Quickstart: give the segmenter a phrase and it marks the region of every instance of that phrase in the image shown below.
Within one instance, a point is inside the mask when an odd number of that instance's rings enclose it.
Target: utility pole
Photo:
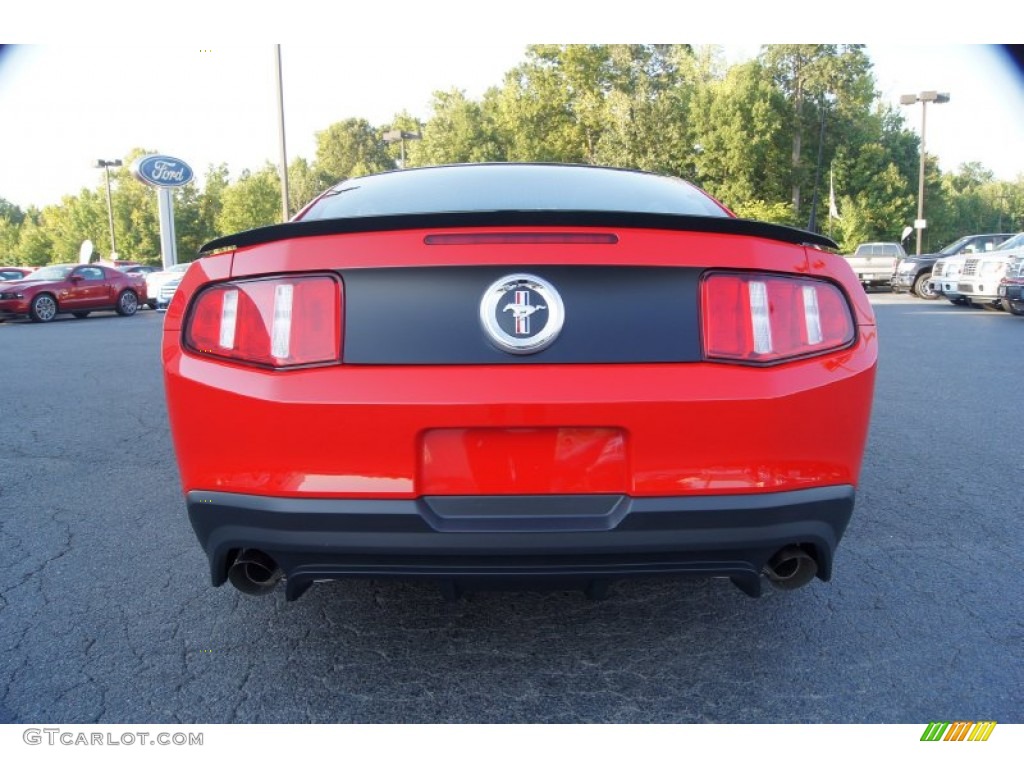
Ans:
[[[113,160],[109,160],[98,159],[94,167],[104,169],[105,173],[106,190],[109,228],[111,243],[111,255],[110,257],[112,261],[116,259],[116,244],[114,224],[112,209],[112,198],[109,171],[109,167],[120,167],[123,161],[119,159]]]
[[[283,83],[281,57],[281,47],[279,43],[275,47],[275,62],[280,145],[280,172],[282,195],[282,221],[286,222],[290,219],[289,201],[288,167],[286,153],[285,124],[283,98]]]

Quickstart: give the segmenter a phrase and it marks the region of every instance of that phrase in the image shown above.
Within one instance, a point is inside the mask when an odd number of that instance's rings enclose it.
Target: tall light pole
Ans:
[[[283,96],[283,83],[281,59],[281,47],[278,43],[275,47],[275,62],[277,89],[277,99],[279,127],[281,166],[280,173],[282,192],[282,208],[283,222],[288,222],[290,217],[289,202],[288,168],[286,154],[285,127]]]
[[[925,145],[926,127],[926,107],[928,102],[941,103],[947,103],[950,99],[949,93],[939,93],[935,91],[923,91],[918,94],[901,95],[900,100],[901,105],[908,105],[920,102],[922,106],[919,182],[917,219],[914,224],[917,232],[916,241],[916,254],[920,255],[922,251],[922,230],[927,226],[924,217],[924,195],[926,151]]]
[[[112,201],[109,170],[110,167],[120,167],[122,163],[121,159],[109,160],[98,159],[94,167],[104,169],[105,174],[108,214],[111,244],[111,260],[116,259],[116,245],[113,214],[112,211]]]

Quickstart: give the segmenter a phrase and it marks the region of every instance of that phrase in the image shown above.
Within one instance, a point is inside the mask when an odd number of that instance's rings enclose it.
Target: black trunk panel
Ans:
[[[698,292],[701,269],[676,268],[507,265],[498,267],[437,267],[342,270],[345,287],[345,322],[344,361],[349,364],[504,364],[687,362],[701,359]],[[480,319],[480,305],[486,291],[493,282],[518,272],[534,275],[553,283],[565,305],[565,323],[560,335],[550,347],[534,354],[519,355],[501,351],[489,341]]]

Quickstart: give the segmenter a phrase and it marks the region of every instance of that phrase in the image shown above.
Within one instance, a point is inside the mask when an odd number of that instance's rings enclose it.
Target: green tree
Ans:
[[[525,61],[505,75],[504,85],[485,94],[483,109],[495,129],[497,143],[509,160],[522,160],[597,163],[666,171],[679,164],[675,159],[684,139],[686,101],[683,83],[701,69],[688,45],[535,45],[527,48]]]
[[[423,140],[409,143],[407,147],[407,165],[412,166],[436,165],[443,164],[494,161],[504,159],[504,154],[497,138],[495,126],[480,104],[466,98],[464,91],[454,89],[446,92],[435,92],[433,96],[432,116],[422,129]],[[396,123],[394,130],[420,130],[417,128],[405,128]],[[394,147],[393,152],[399,151]]]
[[[0,197],[0,264],[10,264],[15,260],[19,247],[21,225],[25,219],[25,213],[17,206]]]
[[[217,219],[218,234],[226,234],[278,223],[281,210],[281,200],[280,181],[276,167],[269,163],[262,169],[254,174],[245,169],[237,181],[226,188],[222,194],[222,207]]]
[[[789,177],[793,209],[799,217],[803,212],[802,190],[814,182],[814,174],[818,152],[817,141],[808,142],[806,137],[819,135],[822,120],[839,126],[868,111],[875,96],[871,64],[861,45],[824,45],[791,44],[764,46],[760,58],[788,104],[788,130],[791,143]],[[824,152],[826,163],[830,153]]]
[[[586,132],[579,125],[581,105],[575,104],[558,61],[559,50],[573,46],[529,46],[527,53],[527,61],[507,73],[501,89],[493,89],[485,95],[484,107],[495,127],[499,142],[504,148],[504,154],[509,161],[561,162],[585,162],[589,160]],[[584,94],[579,97],[586,104],[590,99]]]
[[[990,218],[985,230],[996,232],[1015,232],[1024,230],[1024,175],[1020,175],[1015,181],[995,180],[983,186],[979,193],[985,201],[990,211]]]
[[[173,211],[174,215],[177,257],[179,263],[191,261],[195,258],[200,247],[213,236],[212,230],[207,229],[204,214],[203,198],[206,190],[201,191],[198,185],[194,182],[173,190]],[[159,257],[155,263],[161,263]],[[162,255],[159,251],[158,256]]]
[[[42,222],[42,212],[30,208],[20,228],[16,263],[28,266],[42,266],[59,261],[53,258],[54,246]]]
[[[828,226],[846,251],[852,250],[858,243],[870,240],[897,240],[905,226],[911,225],[916,214],[917,156],[918,138],[905,128],[903,116],[888,107],[879,107],[874,111],[852,116],[836,131],[843,137],[828,167],[834,172],[834,185],[841,221],[829,220]],[[822,197],[819,221],[825,221],[827,216],[827,192]]]
[[[198,202],[198,216],[202,233],[201,244],[222,234],[218,227],[218,219],[223,208],[223,196],[229,185],[229,170],[226,164],[222,163],[215,166],[211,164],[208,168],[204,180],[202,192]]]
[[[692,158],[692,145],[688,136],[688,119],[693,88],[687,81],[688,76],[699,69],[690,46],[682,45],[607,45],[608,88],[604,94],[602,111],[604,128],[597,143],[596,161],[603,164],[661,172],[680,173]]]
[[[16,260],[19,247],[21,228],[20,224],[15,224],[0,215],[0,264],[5,265],[12,263]]]
[[[116,195],[113,202],[117,245],[120,257],[152,264],[159,263],[161,252],[157,190],[135,179],[126,168],[118,172],[118,183]]]
[[[787,201],[787,142],[783,127],[786,117],[785,102],[763,66],[755,60],[731,68],[724,80],[702,83],[695,90],[690,113],[690,141],[695,150],[692,161],[698,183],[732,209],[750,203],[772,206]],[[792,211],[783,218],[792,222],[796,212]]]
[[[381,133],[364,119],[350,118],[334,124],[316,134],[317,145],[315,165],[317,173],[329,179],[332,184],[347,178],[394,169],[395,165],[381,137]]]
[[[39,221],[45,230],[51,253],[47,263],[77,262],[80,247],[84,240],[92,240],[99,254],[106,256],[110,254],[110,242],[105,193],[101,195],[98,191],[83,190],[77,197],[65,196],[59,205],[46,206],[43,210]]]
[[[995,183],[994,174],[979,163],[962,164],[956,173],[944,173],[938,181],[945,206],[940,211],[937,219],[930,202],[926,197],[926,208],[929,225],[927,241],[931,250],[945,245],[966,233],[978,233],[993,231],[998,221],[998,211],[990,194],[986,194],[986,190]]]
[[[913,221],[916,196],[913,188],[882,143],[874,142],[856,148],[851,151],[843,150],[838,154],[835,165],[835,181],[841,218],[834,225],[836,229],[835,235],[844,250],[850,251],[860,242],[876,240],[898,241],[903,228]],[[858,180],[871,179],[867,184]]]
[[[23,211],[16,205],[0,197],[0,219],[16,226],[20,225],[24,219],[25,215]]]
[[[294,215],[308,203],[329,187],[332,182],[305,159],[300,157],[295,159],[289,166],[289,188],[290,210]]]
[[[789,202],[769,202],[758,199],[741,201],[731,209],[738,217],[792,226],[803,226],[801,222],[797,221],[796,216]]]

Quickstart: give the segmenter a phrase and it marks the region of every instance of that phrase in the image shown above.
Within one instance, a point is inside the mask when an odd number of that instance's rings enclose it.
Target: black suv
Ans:
[[[937,253],[908,256],[899,263],[891,280],[891,286],[894,293],[899,293],[905,290],[911,292],[924,299],[935,299],[939,295],[928,286],[934,263],[940,258],[961,254],[987,252],[994,249],[1003,242],[1013,236],[1013,233],[993,233],[964,236],[947,246]]]

